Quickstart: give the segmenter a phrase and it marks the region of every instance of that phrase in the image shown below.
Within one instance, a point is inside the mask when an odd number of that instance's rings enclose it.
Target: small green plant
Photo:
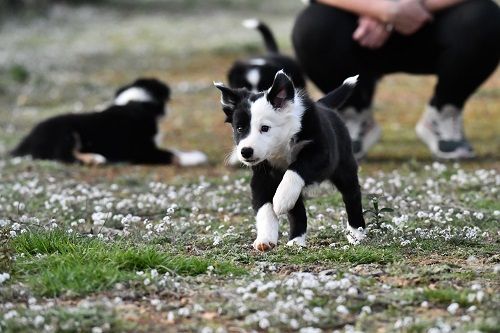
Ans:
[[[28,71],[24,66],[20,65],[13,65],[10,69],[9,71],[11,78],[15,81],[19,83],[23,83],[27,81],[28,80],[30,75]]]
[[[375,195],[370,195],[369,197],[372,205],[372,208],[367,209],[363,211],[363,215],[371,215],[372,219],[371,220],[371,228],[374,229],[379,229],[379,230],[383,228],[382,224],[387,221],[384,218],[383,212],[384,213],[391,213],[395,210],[389,207],[385,207],[379,208],[379,196]]]

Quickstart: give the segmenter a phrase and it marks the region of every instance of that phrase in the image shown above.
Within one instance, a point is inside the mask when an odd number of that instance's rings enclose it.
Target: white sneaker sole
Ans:
[[[443,159],[467,159],[474,158],[475,156],[474,152],[466,149],[458,149],[452,152],[443,152],[438,149],[438,141],[433,139],[436,135],[421,121],[419,121],[415,128],[417,136],[427,145],[433,155],[438,158]]]

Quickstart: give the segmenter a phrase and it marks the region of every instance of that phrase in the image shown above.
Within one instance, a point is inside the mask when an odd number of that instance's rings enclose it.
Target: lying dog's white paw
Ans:
[[[296,172],[291,170],[287,170],[284,175],[279,185],[273,198],[273,203],[274,211],[278,216],[286,213],[290,211],[295,205],[301,193],[305,183],[301,176]]]
[[[286,245],[289,246],[293,246],[306,247],[306,234],[304,234],[301,236],[296,237],[289,241],[288,241]]]
[[[102,155],[94,153],[86,153],[74,152],[74,157],[85,165],[99,165],[103,164],[107,162],[106,158]]]
[[[279,224],[278,219],[273,210],[271,203],[267,203],[260,208],[257,213],[256,217],[257,237],[252,246],[257,250],[262,251],[267,251],[272,249],[277,245],[279,230]]]
[[[204,164],[208,162],[207,156],[203,153],[199,151],[192,151],[186,152],[176,151],[175,154],[176,157],[180,166],[194,166]]]
[[[356,229],[348,225],[346,229],[346,236],[350,244],[356,245],[363,241],[366,237],[366,234],[364,229],[360,227],[361,228]]]

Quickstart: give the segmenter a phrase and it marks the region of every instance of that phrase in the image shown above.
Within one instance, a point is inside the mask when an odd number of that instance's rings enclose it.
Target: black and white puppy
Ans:
[[[267,54],[260,56],[251,57],[247,59],[236,61],[230,69],[228,73],[228,78],[229,86],[233,88],[246,88],[251,91],[256,92],[264,91],[270,87],[273,81],[275,74],[280,70],[282,70],[291,77],[296,88],[305,88],[305,80],[300,67],[295,60],[288,56],[279,53],[278,46],[272,33],[268,26],[256,19],[243,20],[243,25],[250,29],[257,29],[262,35],[266,48]]]
[[[287,214],[290,226],[288,245],[296,244],[305,247],[306,241],[307,216],[301,193],[304,187],[327,180],[333,183],[341,193],[345,204],[348,217],[348,238],[351,243],[358,243],[364,236],[365,221],[363,217],[361,195],[357,171],[357,164],[352,152],[351,142],[347,128],[334,110],[344,102],[353,90],[358,77],[348,78],[344,84],[315,103],[308,98],[302,91],[296,90],[291,79],[282,70],[276,74],[272,86],[266,91],[258,93],[251,92],[246,89],[232,89],[220,83],[214,83],[222,93],[221,101],[226,120],[233,126],[237,154],[242,163],[252,168],[253,172],[251,183],[253,207],[256,213],[257,237],[253,245],[256,250],[265,251],[272,249],[278,242],[278,216]]]
[[[183,152],[161,149],[157,147],[159,136],[158,123],[166,114],[166,104],[170,97],[170,90],[168,86],[159,80],[147,78],[141,78],[128,85],[118,89],[115,95],[114,104],[102,111],[79,114],[65,114],[47,119],[36,125],[32,130],[11,153],[12,157],[29,155],[35,159],[44,159],[55,160],[68,163],[79,162],[86,164],[100,164],[108,162],[126,162],[136,164],[169,164],[173,163],[183,166],[191,166],[205,163],[207,159],[203,153],[197,151],[189,152]]]

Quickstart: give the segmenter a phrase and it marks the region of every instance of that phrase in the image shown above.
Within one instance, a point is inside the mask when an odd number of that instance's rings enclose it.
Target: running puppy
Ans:
[[[267,53],[264,55],[236,61],[228,72],[228,78],[229,86],[233,88],[246,88],[253,92],[259,92],[268,89],[271,85],[275,75],[279,70],[283,69],[292,79],[296,88],[305,88],[305,80],[302,71],[296,61],[288,56],[280,54],[277,44],[273,35],[268,26],[256,19],[243,20],[243,26],[250,29],[257,29],[262,35]]]
[[[301,193],[304,187],[327,180],[331,181],[341,193],[345,204],[348,217],[348,238],[351,243],[357,243],[363,238],[365,224],[362,212],[361,195],[357,172],[357,164],[352,152],[351,142],[347,128],[333,109],[339,107],[351,93],[358,77],[348,78],[343,85],[315,103],[300,91],[295,89],[291,79],[281,71],[276,74],[273,83],[269,90],[258,93],[251,92],[246,89],[234,89],[226,87],[220,83],[214,84],[222,93],[221,101],[226,120],[233,128],[237,154],[242,163],[252,168],[253,172],[251,183],[253,207],[256,213],[257,229],[257,237],[253,244],[254,248],[260,251],[268,251],[278,244],[278,216],[287,214],[290,225],[289,240],[288,245],[306,246],[307,216]]]
[[[158,123],[166,114],[166,105],[170,96],[170,88],[160,80],[141,78],[130,84],[119,89],[115,95],[114,104],[103,111],[80,114],[66,114],[50,118],[36,125],[32,130],[11,153],[12,157],[29,155],[35,159],[42,159],[55,160],[68,163],[79,162],[90,165],[111,162],[126,162],[136,164],[177,164],[183,166],[190,166],[204,163],[208,160],[203,153],[195,151],[185,153],[160,149],[157,145],[159,136],[158,129]]]

